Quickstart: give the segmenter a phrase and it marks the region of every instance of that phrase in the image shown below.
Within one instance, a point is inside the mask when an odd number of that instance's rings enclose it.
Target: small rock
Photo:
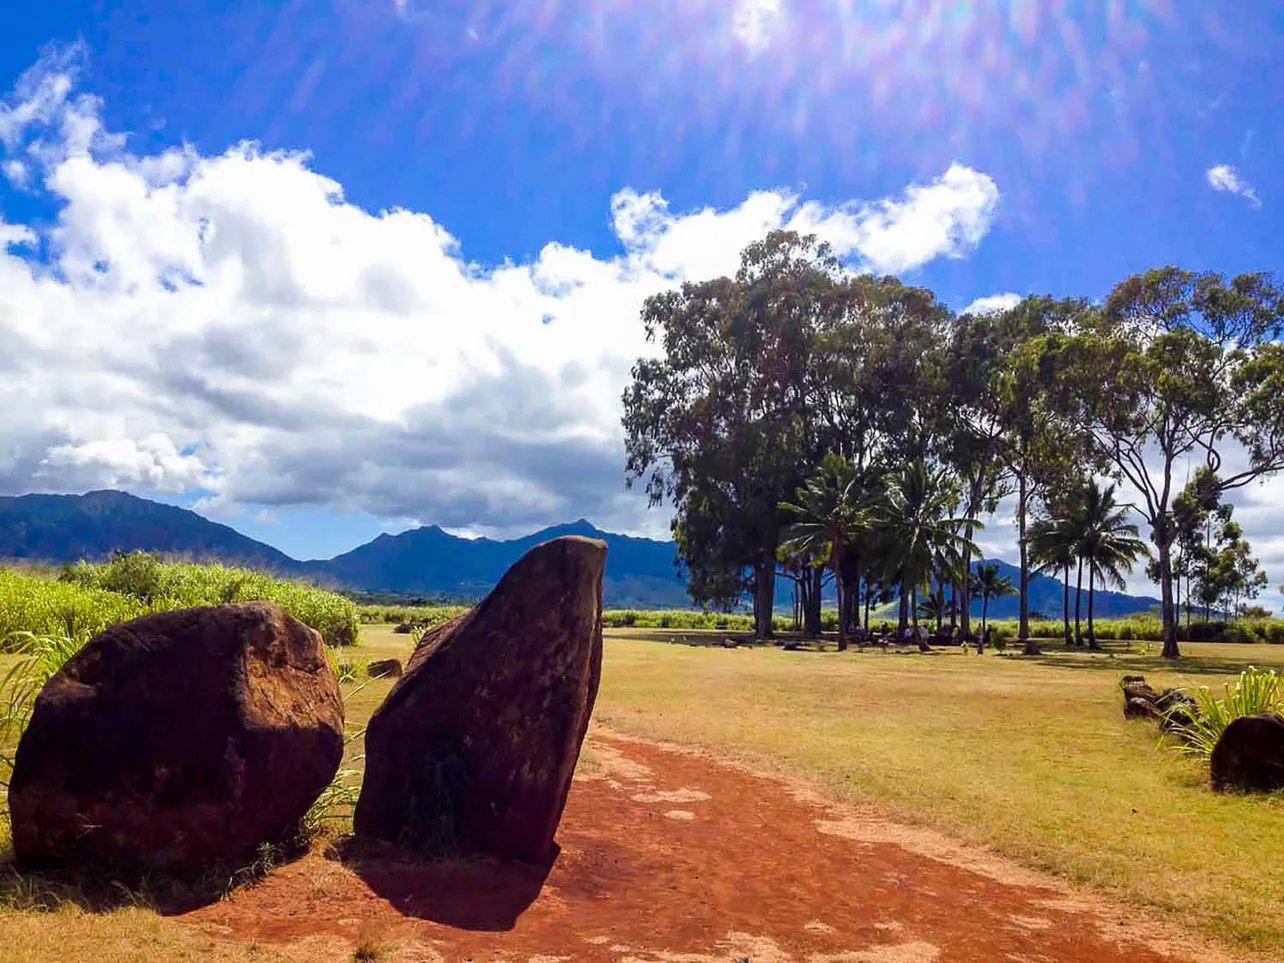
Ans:
[[[367,673],[370,678],[399,677],[403,674],[403,668],[401,662],[397,659],[391,659],[372,661],[367,667]]]
[[[1140,718],[1155,718],[1158,714],[1153,702],[1137,697],[1130,697],[1125,700],[1124,715],[1125,719]]]
[[[1157,705],[1158,695],[1154,690],[1144,683],[1131,682],[1123,686],[1124,708],[1124,718],[1154,718],[1160,715]]]

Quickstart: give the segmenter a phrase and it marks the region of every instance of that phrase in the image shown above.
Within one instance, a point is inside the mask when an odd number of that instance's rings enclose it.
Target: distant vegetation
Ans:
[[[677,630],[714,630],[741,633],[754,632],[755,625],[752,613],[728,613],[675,610],[616,609],[603,611],[603,623],[606,628],[672,629]],[[1222,621],[1196,621],[1181,627],[1181,638],[1192,641],[1284,643],[1284,618],[1256,617]],[[466,605],[358,605],[358,619],[364,624],[388,624],[425,629],[468,610]],[[1163,626],[1157,615],[1138,615],[1121,618],[1096,620],[1095,637],[1102,641],[1163,642]],[[1031,637],[1047,640],[1059,639],[1062,634],[1062,621],[1036,618],[1030,621]],[[1017,619],[990,620],[998,640],[1007,641],[1017,638]],[[884,621],[895,627],[894,606],[872,613],[871,623],[876,627]],[[826,608],[821,617],[821,629],[832,634],[837,629],[837,611]],[[794,619],[777,614],[773,617],[775,631],[783,633],[794,631]]]
[[[142,552],[119,555],[105,563],[75,563],[56,573],[46,570],[18,568],[0,571],[0,648],[13,647],[15,633],[66,638],[81,643],[112,625],[152,612],[202,605],[255,600],[271,601],[322,634],[329,646],[356,644],[359,625],[355,603],[336,593],[237,567],[166,562]]]

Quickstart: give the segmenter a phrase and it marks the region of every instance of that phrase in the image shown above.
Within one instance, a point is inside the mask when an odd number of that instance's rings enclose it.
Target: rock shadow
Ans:
[[[355,873],[373,891],[406,916],[469,931],[508,932],[539,895],[557,858],[557,852],[543,865],[508,863],[483,858],[425,859],[377,840],[349,837],[338,842],[325,853]]]
[[[26,864],[9,855],[0,860],[0,907],[35,912],[56,912],[69,904],[86,912],[104,915],[125,908],[140,908],[153,911],[163,916],[178,916],[215,904],[245,887],[252,887],[264,879],[275,869],[289,864],[306,855],[308,847],[301,845],[267,848],[258,859],[241,866],[212,866],[197,875],[174,875],[141,867],[85,867],[63,868]]]

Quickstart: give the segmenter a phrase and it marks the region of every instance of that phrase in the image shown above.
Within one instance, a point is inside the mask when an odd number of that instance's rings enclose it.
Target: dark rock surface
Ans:
[[[1284,788],[1284,715],[1268,713],[1238,718],[1229,724],[1216,745],[1210,759],[1210,775],[1213,788],[1222,790],[1231,789],[1270,791]]]
[[[186,873],[251,859],[260,843],[286,840],[337,770],[343,751],[343,703],[319,635],[272,604],[246,603],[159,613],[113,627],[92,640],[49,681],[36,700],[31,721],[19,744],[9,792],[15,854],[24,863],[55,865],[102,865]]]
[[[372,661],[367,667],[367,672],[370,678],[399,677],[403,674],[403,667],[400,661],[395,659],[391,659]]]
[[[353,823],[357,834],[391,842],[429,855],[474,854],[540,864],[556,855],[554,839],[597,692],[601,665],[601,584],[607,547],[600,541],[566,536],[534,547],[512,566],[491,593],[471,611],[426,632],[402,676],[370,721],[366,736],[366,771]]]

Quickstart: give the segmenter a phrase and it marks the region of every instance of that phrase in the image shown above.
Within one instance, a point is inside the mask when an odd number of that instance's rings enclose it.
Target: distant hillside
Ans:
[[[1036,573],[1031,575],[1029,586],[1029,611],[1051,618],[1061,618],[1063,605],[1063,584],[1060,580]],[[1159,599],[1133,596],[1098,589],[1094,595],[1094,615],[1099,618],[1111,618],[1148,611],[1161,605]],[[1018,618],[1019,612],[1019,600],[1015,595],[990,602],[988,613],[990,617],[998,619]],[[1015,588],[1019,583],[1019,568],[1001,559],[985,559],[998,564],[1001,575],[1010,577]],[[1087,616],[1087,581],[1085,577],[1083,600],[1083,618]],[[1072,581],[1070,595],[1071,616],[1075,602],[1075,589]],[[981,609],[980,601],[973,601],[972,613],[979,616]]]
[[[572,533],[602,539],[608,546],[603,602],[613,608],[689,608],[685,581],[674,569],[674,543],[605,533],[583,519],[511,540],[463,539],[432,525],[381,537],[332,559],[300,562],[267,545],[189,511],[114,491],[98,491],[79,496],[33,495],[0,498],[0,557],[55,562],[104,559],[114,551],[144,550],[241,565],[308,577],[315,581],[355,591],[425,596],[465,601],[482,597],[523,553],[537,543]],[[1055,618],[1062,613],[1062,585],[1055,579],[1035,574],[1030,582],[1030,610]],[[1158,600],[1098,591],[1094,610],[1101,618],[1151,610]],[[991,604],[994,618],[1011,618],[1017,615],[1017,600],[1013,596]],[[785,610],[790,608],[792,584],[779,579],[776,604]],[[1017,568],[1001,560],[994,560],[1016,583]]]
[[[674,544],[602,532],[583,519],[570,524],[551,527],[515,540],[466,539],[451,535],[436,526],[413,529],[396,535],[382,535],[370,542],[328,561],[303,563],[304,570],[340,585],[365,591],[431,595],[468,599],[483,596],[524,552],[541,542],[564,535],[579,535],[605,540],[608,549],[603,591],[607,606],[660,608],[689,606],[684,581],[674,572]]]
[[[186,509],[177,508],[116,491],[95,491],[82,495],[30,495],[0,498],[0,557],[58,562],[105,559],[113,552],[139,550],[186,556],[198,560],[215,559],[244,566],[285,572],[297,564],[284,553]]]

